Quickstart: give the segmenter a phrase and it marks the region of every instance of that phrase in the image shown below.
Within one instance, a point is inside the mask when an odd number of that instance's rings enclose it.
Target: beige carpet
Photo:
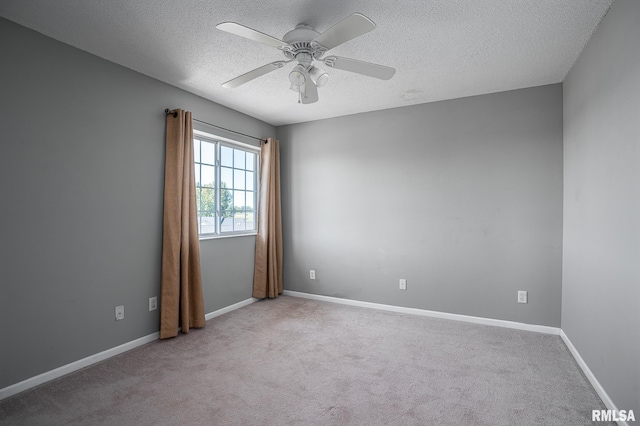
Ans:
[[[209,321],[205,328],[167,341],[157,341],[69,375],[0,402],[0,425],[11,425],[447,425],[590,425],[591,410],[605,408],[559,337],[535,333],[372,310],[284,296],[277,299],[261,301]]]

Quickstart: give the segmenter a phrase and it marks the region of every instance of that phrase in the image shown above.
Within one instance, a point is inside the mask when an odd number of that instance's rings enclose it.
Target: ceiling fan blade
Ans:
[[[318,91],[316,86],[310,78],[309,74],[305,72],[305,79],[304,89],[301,94],[302,104],[309,104],[317,102],[319,98],[318,95]]]
[[[216,28],[223,31],[254,41],[277,48],[285,46],[289,45],[283,41],[271,36],[245,26],[232,22],[224,22],[217,25]]]
[[[223,87],[231,89],[235,88],[252,80],[273,71],[282,67],[288,62],[286,61],[275,61],[277,62],[270,63],[248,72],[222,84]]]
[[[325,31],[313,40],[312,43],[314,42],[329,50],[352,39],[364,34],[372,30],[376,27],[375,23],[363,15],[358,13],[354,13]]]
[[[389,80],[395,73],[395,69],[390,67],[380,65],[348,58],[333,56],[329,56],[324,59],[325,65],[329,67],[339,69],[364,75],[384,80]]]

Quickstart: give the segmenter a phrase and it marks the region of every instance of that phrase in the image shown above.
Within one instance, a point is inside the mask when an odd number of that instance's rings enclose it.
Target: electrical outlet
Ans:
[[[152,311],[157,310],[157,297],[153,297],[149,298],[149,311]]]
[[[115,319],[118,320],[123,320],[124,318],[124,306],[122,305],[120,306],[116,306],[115,309]]]
[[[310,278],[311,280],[315,280],[316,279],[316,275],[315,270],[310,270]]]
[[[399,289],[402,290],[406,290],[407,288],[407,280],[405,279],[400,279],[399,282]]]
[[[527,300],[527,291],[518,291],[518,303],[522,303],[524,304],[528,303]]]

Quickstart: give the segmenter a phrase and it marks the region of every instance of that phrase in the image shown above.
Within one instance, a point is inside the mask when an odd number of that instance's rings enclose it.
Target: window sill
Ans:
[[[213,240],[229,238],[242,237],[252,236],[256,236],[257,232],[253,231],[255,232],[241,233],[237,233],[221,235],[214,235],[200,236],[199,239],[200,241]]]

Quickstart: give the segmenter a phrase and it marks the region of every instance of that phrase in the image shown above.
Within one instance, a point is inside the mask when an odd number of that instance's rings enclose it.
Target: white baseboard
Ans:
[[[262,299],[255,298],[250,298],[234,304],[207,314],[204,316],[207,321],[211,319],[224,314],[243,307],[252,304]]]
[[[9,386],[0,390],[0,400],[4,399],[11,396],[31,388],[60,377],[117,355],[156,340],[159,338],[159,331],[148,335],[109,349],[52,370],[46,372]]]
[[[148,335],[106,350],[71,363],[35,376],[7,387],[0,389],[0,400],[7,398],[11,396],[78,370],[120,354],[156,340],[159,338],[159,331]],[[260,300],[255,298],[250,298],[245,300],[205,315],[205,319],[208,320],[245,306]]]
[[[616,406],[606,392],[577,350],[563,330],[561,330],[560,335],[565,344],[576,361],[595,390],[605,405],[607,409],[611,410],[618,411]],[[627,421],[617,421],[619,426],[628,426]]]
[[[445,319],[501,327],[536,332],[555,335],[559,335],[561,330],[555,327],[537,325],[501,320],[479,317],[456,314],[390,305],[359,301],[350,299],[346,299],[300,292],[287,290],[282,293],[290,296],[330,302],[354,306],[415,315]]]

